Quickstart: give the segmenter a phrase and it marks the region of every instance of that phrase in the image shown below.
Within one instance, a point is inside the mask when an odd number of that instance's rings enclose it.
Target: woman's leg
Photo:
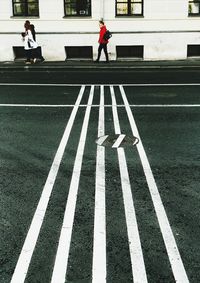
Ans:
[[[109,62],[108,54],[107,49],[107,43],[105,44],[103,44],[103,49],[105,54],[106,60],[106,62]]]
[[[98,56],[96,61],[98,62],[100,58],[102,49],[103,49],[103,44],[99,44],[98,51]]]
[[[25,54],[26,60],[27,63],[31,63],[31,50],[25,50]]]

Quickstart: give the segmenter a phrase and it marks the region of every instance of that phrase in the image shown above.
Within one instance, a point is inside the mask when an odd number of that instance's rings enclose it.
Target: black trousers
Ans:
[[[42,57],[41,52],[38,46],[37,48],[31,49],[31,56],[32,58],[36,58],[42,60],[44,60],[43,55]]]
[[[30,62],[31,58],[32,58],[31,54],[31,50],[29,49],[30,50],[25,50],[25,56],[27,61]]]
[[[27,59],[28,62],[29,60],[29,62],[35,58],[39,59],[43,61],[44,61],[44,60],[43,56],[42,56],[39,48],[37,46],[37,48],[26,50],[25,51],[25,55]]]
[[[104,44],[100,43],[98,49],[98,56],[97,61],[99,61],[101,54],[102,49],[103,49],[105,54],[106,60],[107,61],[109,61],[108,56],[107,47],[107,43]]]

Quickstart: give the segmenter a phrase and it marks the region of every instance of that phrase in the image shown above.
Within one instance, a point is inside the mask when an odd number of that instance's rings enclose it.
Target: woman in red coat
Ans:
[[[96,62],[98,63],[100,58],[102,49],[103,49],[105,54],[107,64],[109,62],[107,48],[108,40],[106,40],[104,39],[104,35],[106,31],[106,26],[105,26],[103,21],[99,21],[99,25],[100,29],[99,38],[98,43],[99,41],[98,56]]]

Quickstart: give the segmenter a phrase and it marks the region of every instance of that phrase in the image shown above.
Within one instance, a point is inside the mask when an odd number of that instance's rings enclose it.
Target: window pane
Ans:
[[[133,0],[130,2],[138,2],[136,3],[141,2],[142,2],[142,0]]]
[[[128,13],[128,5],[126,4],[118,3],[117,6],[117,15],[127,15]]]
[[[136,2],[135,4],[131,4],[131,14],[134,14],[132,15],[137,14],[142,14],[142,6],[139,2],[138,5]]]
[[[198,14],[199,12],[199,8],[200,4],[198,3],[189,3],[189,13],[194,14]]]
[[[14,16],[38,16],[39,14],[39,7],[38,0],[13,0],[13,10]]]
[[[25,4],[14,4],[14,15],[23,15],[21,16],[25,15]]]
[[[117,3],[122,3],[123,2],[127,3],[129,1],[127,0],[117,0]]]
[[[38,4],[36,3],[34,3],[30,4],[32,3],[28,4],[28,15],[31,16],[38,16],[39,14]]]
[[[67,15],[76,16],[89,16],[91,15],[91,11],[90,2],[92,0],[65,0],[65,14]]]
[[[75,5],[71,5],[69,4],[65,6],[65,11],[66,15],[77,15],[77,14],[76,10]]]

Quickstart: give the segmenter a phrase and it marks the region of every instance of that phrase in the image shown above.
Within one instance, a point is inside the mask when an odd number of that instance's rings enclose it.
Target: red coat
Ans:
[[[99,38],[98,42],[101,44],[105,44],[109,42],[108,40],[104,40],[103,37],[106,31],[107,30],[105,25],[100,28]]]

